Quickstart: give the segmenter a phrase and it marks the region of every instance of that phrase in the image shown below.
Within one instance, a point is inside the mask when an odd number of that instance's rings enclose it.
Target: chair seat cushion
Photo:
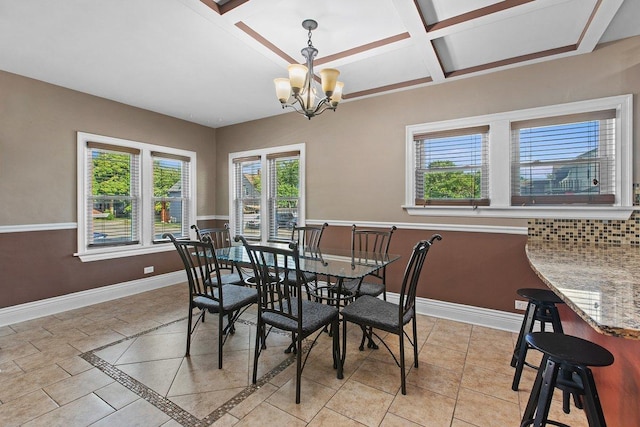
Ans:
[[[295,271],[289,271],[286,278],[286,281],[292,284],[295,284],[297,279]],[[316,274],[307,272],[302,272],[302,274],[307,283],[315,281],[316,277]]]
[[[347,306],[342,311],[343,319],[350,322],[366,326],[369,326],[389,332],[396,332],[400,330],[402,326],[410,321],[413,315],[413,309],[409,310],[403,317],[403,325],[398,325],[399,317],[399,305],[367,295],[363,295]]]
[[[221,280],[223,285],[233,284],[236,285],[241,285],[245,283],[238,273],[231,273],[229,274],[225,274],[221,275]],[[211,281],[207,281],[207,285],[211,286],[218,287],[217,278],[213,275]]]
[[[302,299],[302,309],[303,313],[302,320],[302,328],[304,337],[322,327],[329,324],[338,317],[339,313],[338,309],[332,306],[304,299]],[[263,312],[262,317],[263,321],[268,324],[285,331],[295,331],[298,327],[297,321],[274,312]],[[291,311],[294,316],[298,315],[298,298],[291,298],[291,302],[292,306]],[[287,308],[285,301],[285,309]]]
[[[385,287],[384,283],[363,282],[358,286],[359,280],[352,280],[350,281],[346,281],[343,285],[344,289],[358,296],[365,295],[376,297],[384,293]]]
[[[248,288],[243,286],[233,285],[222,285],[223,299],[223,311],[227,312],[236,310],[250,304],[257,302],[258,297],[256,289]],[[198,295],[193,300],[195,306],[202,309],[206,309],[213,313],[220,312],[219,301],[203,295]],[[218,298],[219,288],[214,288],[214,297]]]

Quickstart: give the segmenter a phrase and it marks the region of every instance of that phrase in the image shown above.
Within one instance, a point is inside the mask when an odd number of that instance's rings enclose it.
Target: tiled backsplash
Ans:
[[[640,246],[640,210],[634,212],[628,220],[582,220],[560,219],[529,219],[528,224],[528,238],[532,240],[559,241],[593,243],[606,243],[610,244]],[[634,205],[640,205],[640,184],[634,184]]]

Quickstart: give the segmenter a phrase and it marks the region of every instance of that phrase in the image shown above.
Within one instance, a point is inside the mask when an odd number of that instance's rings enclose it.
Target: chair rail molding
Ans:
[[[309,219],[305,221],[307,225],[320,225],[325,222],[332,226],[337,226],[350,227],[355,223],[362,227],[381,228],[389,228],[395,225],[398,229],[442,231],[476,232],[485,233],[528,235],[528,227],[481,225],[455,224],[417,223],[376,222],[355,220],[321,220]]]
[[[11,233],[26,232],[41,231],[60,230],[77,229],[77,223],[73,222],[68,223],[55,223],[33,224],[12,225],[0,226],[0,233]]]
[[[355,223],[359,225],[374,228],[389,228],[394,225],[399,229],[412,229],[421,230],[444,231],[476,232],[485,233],[528,235],[528,227],[481,225],[455,224],[398,223],[394,222],[380,222],[353,220],[335,220],[305,219],[305,225],[321,225],[326,222],[331,226],[337,226],[350,227]],[[212,216],[198,216],[197,220],[229,220],[229,215],[214,215]]]

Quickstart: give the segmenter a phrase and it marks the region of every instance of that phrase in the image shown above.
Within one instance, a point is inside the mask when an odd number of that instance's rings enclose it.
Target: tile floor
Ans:
[[[51,426],[262,426],[267,425],[308,426],[440,426],[455,427],[518,426],[534,377],[534,371],[526,368],[519,393],[510,389],[513,369],[508,365],[516,334],[428,316],[418,316],[419,368],[409,368],[407,395],[400,394],[399,371],[386,349],[358,351],[359,329],[350,328],[344,378],[338,381],[330,361],[330,339],[324,334],[312,351],[303,373],[301,405],[294,404],[295,370],[291,356],[282,352],[289,342],[288,336],[272,333],[268,340],[269,348],[261,355],[258,385],[251,385],[255,311],[246,313],[224,348],[224,370],[217,370],[216,318],[210,315],[193,337],[191,356],[185,359],[187,285],[176,285],[145,293],[0,328],[0,425]],[[575,408],[570,415],[563,414],[559,400],[552,408],[553,418],[577,427],[587,425],[584,414]],[[397,340],[392,340],[390,347],[397,351]]]

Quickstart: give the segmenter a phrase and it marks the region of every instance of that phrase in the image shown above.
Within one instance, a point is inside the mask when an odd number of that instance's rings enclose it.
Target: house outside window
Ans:
[[[293,225],[304,225],[304,143],[290,146],[230,154],[230,224],[233,235],[244,235],[248,240],[261,241],[290,241]]]
[[[260,214],[262,206],[262,162],[260,156],[251,156],[249,157],[241,157],[234,159],[233,166],[233,171],[234,193],[232,229],[236,234],[241,234],[250,239],[261,240],[261,227]]]
[[[187,151],[121,139],[79,132],[77,137],[78,155],[78,250],[77,255],[84,261],[88,261],[156,252],[170,249],[169,245],[155,245],[167,241],[161,238],[164,233],[171,233],[179,237],[189,237],[189,225],[195,222],[194,176],[195,153]]]
[[[585,203],[592,204],[615,204],[615,181],[616,177],[615,148],[615,136],[616,122],[615,109],[570,117],[560,117],[512,123],[512,204],[516,205]]]
[[[162,240],[162,234],[170,233],[176,236],[185,237],[189,236],[189,228],[192,223],[191,218],[191,189],[190,182],[191,176],[190,171],[191,161],[190,157],[172,155],[165,153],[153,151],[151,155],[153,163],[153,196],[152,200],[154,216],[153,227],[153,241]]]
[[[88,226],[86,235],[87,247],[109,246],[133,244],[137,244],[140,238],[139,221],[140,191],[139,150],[130,150],[123,147],[110,146],[89,141],[87,145],[87,165],[90,190],[87,195],[86,221]]]

